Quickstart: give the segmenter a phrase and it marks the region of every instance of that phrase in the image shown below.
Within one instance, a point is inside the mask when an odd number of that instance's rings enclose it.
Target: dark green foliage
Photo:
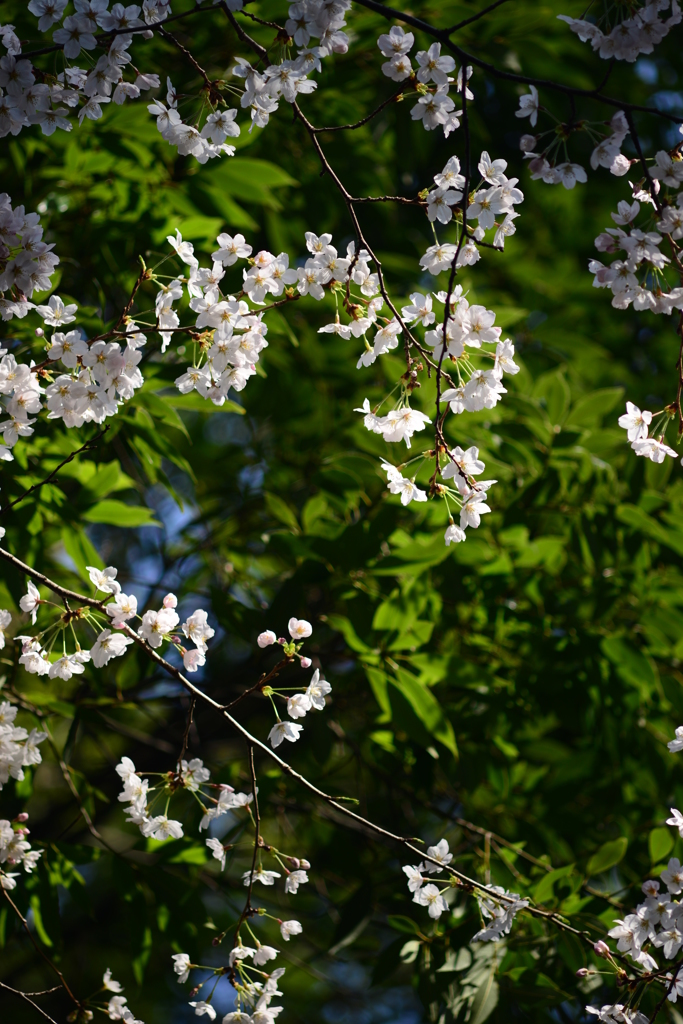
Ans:
[[[616,425],[625,397],[655,408],[674,398],[678,341],[669,318],[613,310],[586,270],[594,240],[628,187],[601,170],[571,192],[530,182],[518,149],[517,89],[475,73],[472,147],[508,160],[526,194],[516,236],[461,278],[515,341],[523,367],[498,409],[449,421],[453,443],[478,445],[496,486],[490,515],[464,545],[443,546],[446,515],[437,503],[405,509],[387,494],[378,456],[398,461],[395,450],[364,430],[354,408],[383,394],[404,368],[393,355],[357,372],[358,343],[316,333],[333,307],[293,304],[272,320],[263,373],[221,411],[171,389],[184,358],[145,359],[146,383],[91,452],[3,518],[7,547],[62,583],[83,589],[85,564],[116,565],[123,583],[140,586],[155,608],[167,590],[208,609],[217,633],[202,681],[209,695],[227,703],[275,660],[254,645],[262,628],[282,632],[292,613],[314,623],[312,647],[334,689],[327,713],[306,719],[303,741],[285,752],[293,765],[328,792],[359,798],[361,814],[396,832],[434,842],[445,834],[462,871],[521,893],[598,938],[637,899],[640,883],[683,849],[662,821],[683,798],[683,783],[665,744],[683,718],[683,486],[678,465],[637,462]],[[113,765],[127,753],[141,770],[167,771],[181,749],[188,699],[137,651],[68,683],[30,678],[17,668],[18,646],[3,650],[4,690],[23,700],[22,724],[46,715],[54,740],[41,767],[1,792],[1,817],[30,810],[33,842],[45,850],[39,870],[14,891],[20,909],[32,908],[35,934],[81,996],[96,990],[106,966],[124,983],[131,1008],[148,1024],[193,1019],[172,974],[170,955],[183,950],[199,963],[222,963],[210,941],[240,916],[248,851],[237,848],[223,877],[196,832],[197,814],[187,801],[187,838],[160,846],[124,824]],[[588,945],[542,921],[521,916],[506,944],[467,945],[479,925],[475,902],[459,893],[449,920],[436,925],[408,899],[400,851],[346,825],[263,759],[257,766],[266,840],[312,861],[314,881],[293,897],[258,894],[275,915],[301,919],[305,934],[285,947],[285,1021],[466,1020],[471,1024],[583,1020],[581,1007],[611,1000],[606,989],[580,992],[573,972],[594,960]],[[40,209],[62,262],[55,280],[60,296],[82,302],[80,325],[94,333],[118,316],[138,272],[138,256],[155,263],[175,226],[208,258],[219,230],[240,229],[257,248],[303,253],[303,230],[332,231],[340,250],[353,235],[345,208],[285,104],[266,131],[241,135],[236,156],[204,165],[176,158],[140,103],[106,111],[102,121],[46,140],[34,130],[0,143],[1,187],[29,210]],[[591,88],[605,70],[554,16],[581,13],[579,4],[518,0],[462,32],[462,46],[502,66]],[[423,132],[399,103],[357,133],[323,136],[325,151],[353,194],[416,193],[461,145]],[[337,58],[304,108],[315,124],[352,122],[390,92],[374,42],[386,21],[360,8],[348,18],[359,38],[347,57]],[[424,213],[375,206],[363,210],[364,228],[377,245],[396,304],[420,285],[417,260],[431,240]],[[69,431],[41,422],[3,470],[3,505],[43,477],[96,430]],[[189,744],[218,780],[249,787],[244,744],[199,707]],[[53,982],[6,908],[0,910],[0,979],[31,991]],[[630,66],[615,66],[606,91],[645,105],[659,89],[677,89],[678,47],[673,37],[655,51],[656,85],[645,86]],[[177,29],[217,79],[241,50],[210,11]],[[156,41],[149,50],[181,90],[198,85],[175,51]],[[415,13],[444,25],[469,15],[471,3],[414,3]],[[246,724],[265,740],[270,708],[256,698],[241,711]],[[16,612],[25,580],[3,570],[0,605]],[[2,994],[2,1019],[33,1022],[35,1011]],[[649,155],[668,143],[668,126],[644,121]],[[102,834],[104,846],[84,826],[64,771]],[[6,332],[38,352],[29,317]],[[541,98],[561,119],[570,117],[569,101],[549,90]],[[70,1007],[57,995],[41,1003],[61,1022]],[[428,412],[434,383],[425,381],[414,403]],[[21,23],[23,3],[7,2],[2,19]],[[250,6],[265,17],[285,15],[286,4]],[[578,116],[609,117],[612,112],[588,102]],[[155,292],[142,288],[137,310],[152,306]],[[591,145],[579,135],[576,154],[586,164]],[[253,25],[254,35],[269,44],[269,31]],[[268,940],[284,948],[274,923]]]

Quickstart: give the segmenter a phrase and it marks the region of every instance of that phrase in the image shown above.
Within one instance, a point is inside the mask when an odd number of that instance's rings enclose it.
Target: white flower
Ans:
[[[683,838],[683,814],[678,810],[674,808],[671,808],[672,817],[668,819],[665,824],[677,827],[682,838]]]
[[[112,979],[112,972],[108,967],[103,976],[103,985],[104,989],[115,993],[121,993],[123,990],[122,985],[118,982]]]
[[[418,890],[423,884],[425,880],[419,868],[411,865],[405,865],[402,869],[408,878],[408,885],[409,891],[414,892]]]
[[[74,314],[78,308],[76,304],[70,304],[65,306],[62,300],[57,295],[52,295],[49,300],[47,305],[42,305],[36,306],[36,311],[42,318],[45,323],[51,326],[59,326],[75,321]]]
[[[619,426],[627,430],[628,440],[633,442],[647,438],[648,434],[648,428],[652,420],[652,413],[646,410],[642,412],[637,406],[630,402],[626,402],[626,406],[627,412],[620,417],[618,421]]]
[[[320,678],[320,670],[316,669],[314,672],[308,687],[306,691],[306,695],[309,699],[312,708],[318,710],[324,710],[325,706],[325,696],[330,693],[332,688],[328,681]]]
[[[258,635],[257,641],[258,647],[264,648],[277,642],[276,634],[271,630],[267,630]]]
[[[475,490],[470,492],[464,496],[464,502],[460,512],[460,526],[462,530],[469,526],[476,528],[480,525],[482,515],[491,512],[490,508],[483,500],[485,496],[480,492]]]
[[[673,894],[680,894],[683,889],[683,868],[680,862],[676,857],[669,860],[667,868],[661,873],[660,878],[667,886],[668,891]]]
[[[262,945],[257,943],[257,949],[253,957],[254,966],[262,966],[270,960],[274,959],[278,956],[279,951],[273,947]]]
[[[683,726],[676,728],[675,735],[676,738],[667,744],[669,751],[673,753],[683,750]]]
[[[221,871],[225,868],[227,852],[219,839],[215,838],[206,838],[206,846],[212,850],[213,856],[216,859],[220,861]]]
[[[4,632],[11,623],[12,617],[10,612],[6,610],[0,610],[0,649],[5,648],[5,634]]]
[[[86,566],[91,581],[98,590],[116,595],[120,593],[121,589],[120,584],[116,581],[117,569],[111,566],[101,570],[91,566]]]
[[[188,980],[191,964],[189,955],[184,953],[171,955],[174,962],[173,969],[178,976],[178,982],[183,983]]]
[[[200,609],[194,612],[182,625],[184,635],[193,641],[200,651],[205,652],[207,648],[206,641],[215,635],[215,631],[208,624],[208,616],[206,611]],[[163,607],[169,607],[165,603]]]
[[[663,463],[666,456],[677,457],[677,452],[658,439],[647,438],[639,439],[632,442],[631,447],[637,455],[647,457],[652,461],[659,464]]]
[[[92,660],[95,667],[102,667],[108,663],[111,658],[120,656],[124,654],[127,646],[134,642],[133,638],[124,635],[120,633],[112,633],[110,629],[105,629],[99,635],[91,651]]]
[[[463,541],[466,539],[466,535],[465,531],[453,523],[450,523],[445,532],[444,537],[446,546],[448,546],[452,543],[458,543]]]
[[[295,894],[298,890],[299,885],[308,882],[309,880],[306,870],[296,870],[288,873],[285,883],[285,892]]]
[[[150,837],[158,841],[164,841],[169,838],[177,839],[183,837],[183,831],[181,823],[177,821],[168,819],[167,815],[158,815],[141,825],[141,831],[143,836]]]
[[[31,612],[31,618],[32,624],[35,624],[37,616],[37,606],[40,601],[40,596],[37,588],[30,579],[27,584],[27,594],[20,599],[20,607],[23,612]]]
[[[302,933],[302,926],[298,921],[294,920],[282,921],[280,924],[281,933],[284,941],[289,941],[292,935],[297,935]]]
[[[297,693],[287,699],[287,712],[290,717],[295,719],[305,717],[306,713],[311,710],[311,701],[309,696],[304,693]]]
[[[185,650],[183,654],[183,663],[186,670],[191,673],[196,671],[206,663],[206,657],[204,653],[201,649],[198,648],[193,650]]]
[[[193,1001],[189,1002],[190,1006],[194,1007],[196,1016],[207,1015],[211,1021],[216,1018],[216,1011],[212,1005],[202,1000],[203,1001]]]
[[[266,870],[259,864],[253,872],[253,880],[258,881],[267,886],[273,885],[276,879],[281,877],[280,873]],[[244,885],[248,885],[251,881],[252,875],[252,871],[246,871],[243,875],[243,879]]]
[[[154,648],[161,646],[165,635],[169,634],[179,621],[179,617],[173,609],[162,609],[157,612],[150,610],[144,613],[138,633]]]
[[[137,599],[134,595],[129,596],[121,592],[116,594],[114,601],[106,605],[106,612],[113,620],[112,624],[118,628],[127,620],[137,615]]]
[[[291,742],[296,742],[303,728],[301,725],[285,721],[278,721],[272,728],[269,733],[268,738],[273,748],[279,746],[285,739]]]
[[[530,117],[530,123],[532,127],[536,126],[539,108],[539,103],[538,90],[534,85],[529,85],[530,92],[521,96],[519,102],[519,109],[514,113],[517,118]]]
[[[300,640],[311,636],[312,632],[312,625],[306,620],[299,620],[293,617],[288,621],[288,630],[291,637],[295,640]]]
[[[438,865],[426,860],[421,866],[421,870],[431,873],[438,873],[447,865],[451,862],[452,858],[447,841],[443,839],[435,846],[430,846],[427,850],[427,856],[439,862]]]
[[[430,883],[416,890],[412,901],[428,908],[429,916],[435,919],[439,918],[443,912],[448,912],[448,905],[436,885]]]

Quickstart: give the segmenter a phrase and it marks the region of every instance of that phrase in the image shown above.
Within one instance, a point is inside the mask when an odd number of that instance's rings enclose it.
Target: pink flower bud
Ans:
[[[29,816],[27,812],[20,812],[22,813],[18,814],[14,820],[17,822],[24,822],[28,820]]]
[[[288,643],[289,642],[285,639],[287,638],[280,637],[278,638],[277,639],[277,643],[284,646],[284,645]]]
[[[587,976],[590,972],[585,968],[579,968],[575,973],[576,977],[582,978]]]
[[[169,609],[169,608],[173,609],[176,608],[178,603],[177,598],[173,593],[169,593],[164,597],[163,602],[163,607]]]
[[[275,643],[277,639],[275,633],[271,630],[267,630],[258,635],[257,641],[258,647],[264,648]]]
[[[305,859],[301,858],[303,859],[300,859],[300,867],[304,870],[310,870],[311,866],[310,862],[309,862]]]
[[[295,870],[300,869],[301,863],[299,859],[295,857],[288,857],[287,859],[291,867]]]
[[[300,660],[301,667],[305,669],[309,668],[312,664],[312,660],[306,657],[302,657]]]
[[[44,329],[39,327],[35,329],[35,336],[40,338],[44,336]]]
[[[602,940],[598,940],[594,945],[594,950],[597,955],[603,958],[607,958],[609,956],[610,952],[609,946]]]

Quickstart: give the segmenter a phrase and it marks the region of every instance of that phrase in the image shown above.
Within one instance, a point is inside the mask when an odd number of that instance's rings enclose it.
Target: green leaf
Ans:
[[[579,398],[573,405],[564,425],[565,429],[573,427],[580,428],[597,427],[607,413],[611,412],[614,407],[621,402],[624,394],[624,389],[619,387],[596,390]]]
[[[678,554],[683,555],[683,533],[673,531],[668,529],[638,506],[630,504],[623,504],[618,507],[616,513],[618,520],[634,528],[640,532],[677,552]]]
[[[37,893],[33,893],[30,898],[30,904],[36,931],[42,942],[49,947],[53,947],[53,942],[45,929],[42,917],[41,910],[40,898]]]
[[[100,569],[104,569],[104,563],[84,530],[77,531],[66,525],[62,527],[61,538],[66,552],[73,561],[80,576],[85,580],[89,578],[86,569],[86,565],[90,565]]]
[[[570,864],[552,871],[545,875],[536,886],[533,893],[534,902],[540,903],[554,898],[554,886],[555,882],[572,874],[574,870],[574,864]]]
[[[279,521],[289,528],[294,533],[298,535],[301,531],[295,511],[280,497],[270,492],[264,492],[266,505],[270,513]]]
[[[620,862],[623,858],[626,852],[628,845],[628,841],[626,837],[621,837],[603,844],[589,860],[587,866],[586,870],[588,877],[594,876],[603,873]]]
[[[399,669],[394,677],[388,677],[388,681],[402,693],[427,731],[449,749],[454,756],[458,757],[458,750],[453,727],[446,717],[432,690],[421,684],[415,676],[408,672]]]
[[[648,847],[651,863],[656,864],[666,858],[673,848],[675,840],[670,829],[663,827],[654,828],[649,834],[648,839]]]
[[[98,503],[85,513],[83,518],[90,522],[103,523],[123,527],[138,527],[147,525],[160,527],[161,525],[155,518],[152,510],[142,506],[132,506],[114,499],[106,499]]]

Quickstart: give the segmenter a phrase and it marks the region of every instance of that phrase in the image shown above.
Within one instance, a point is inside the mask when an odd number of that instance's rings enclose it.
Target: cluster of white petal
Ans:
[[[50,289],[51,277],[60,259],[52,252],[54,245],[43,241],[43,230],[37,213],[26,213],[23,206],[12,207],[10,197],[3,192],[0,196],[0,316],[5,320],[24,317],[34,306],[29,300],[35,291],[40,292]],[[11,297],[6,297],[8,291]]]
[[[608,60],[613,58],[630,62],[635,62],[639,55],[652,53],[655,46],[663,40],[670,30],[681,22],[681,12],[678,0],[645,0],[640,9],[634,11],[636,4],[624,5],[624,12],[629,15],[613,26],[609,32],[603,32],[597,23],[564,15],[558,15],[559,19],[565,21],[583,42],[589,41],[594,51],[598,52],[600,57]],[[669,17],[661,18],[659,14],[670,10]]]
[[[136,71],[127,79],[124,73],[133,70],[132,57],[127,51],[133,40],[133,31],[166,19],[171,5],[165,0],[145,0],[143,6],[116,4],[109,10],[109,0],[74,0],[75,12],[64,17],[67,0],[31,0],[27,9],[38,18],[38,31],[45,32],[58,24],[52,35],[53,43],[61,47],[68,63],[64,70],[53,76],[37,72],[30,60],[21,56],[22,46],[12,26],[0,27],[0,36],[8,52],[0,61],[0,137],[19,134],[23,128],[38,124],[45,135],[52,135],[57,128],[67,131],[72,130],[71,111],[77,110],[79,125],[86,119],[95,120],[102,116],[102,106],[112,102],[121,105],[128,99],[136,99],[143,91],[159,87],[159,76]],[[71,63],[84,52],[89,53],[99,48],[104,51],[96,61],[86,56],[84,69]],[[108,33],[106,46],[97,40],[98,30]]]
[[[127,1005],[127,998],[121,994],[123,990],[121,983],[113,979],[111,970],[107,968],[103,976],[102,983],[102,989],[107,993],[114,993],[109,997],[105,1010],[110,1019],[123,1022],[123,1024],[143,1024],[143,1021],[137,1019]]]
[[[1,702],[0,707],[0,791],[10,778],[20,781],[24,779],[23,767],[41,763],[39,744],[45,740],[47,733],[34,729],[29,733],[25,728],[14,725],[17,712],[17,708],[8,702]],[[7,613],[0,612],[0,616]]]
[[[412,119],[421,121],[426,130],[433,130],[441,126],[446,137],[459,127],[462,116],[462,110],[455,111],[455,102],[449,94],[450,87],[455,81],[457,93],[462,93],[463,85],[462,67],[458,73],[457,79],[451,76],[455,69],[455,61],[450,55],[441,55],[441,43],[435,42],[426,50],[418,51],[415,56],[417,70],[414,69],[409,55],[415,42],[414,35],[395,25],[386,33],[379,36],[378,47],[386,60],[382,67],[382,72],[393,81],[401,82],[407,79],[413,79],[417,87],[415,94],[417,100],[411,112]],[[468,67],[466,71],[466,80],[471,76],[472,68]],[[467,100],[474,99],[468,88],[466,94]]]
[[[9,891],[16,887],[16,879],[20,874],[6,869],[21,865],[27,873],[31,873],[39,861],[42,851],[32,850],[30,843],[26,840],[29,830],[25,824],[29,814],[22,813],[13,821],[0,818],[0,888]],[[2,708],[6,705],[0,705],[0,716],[2,713]]]

